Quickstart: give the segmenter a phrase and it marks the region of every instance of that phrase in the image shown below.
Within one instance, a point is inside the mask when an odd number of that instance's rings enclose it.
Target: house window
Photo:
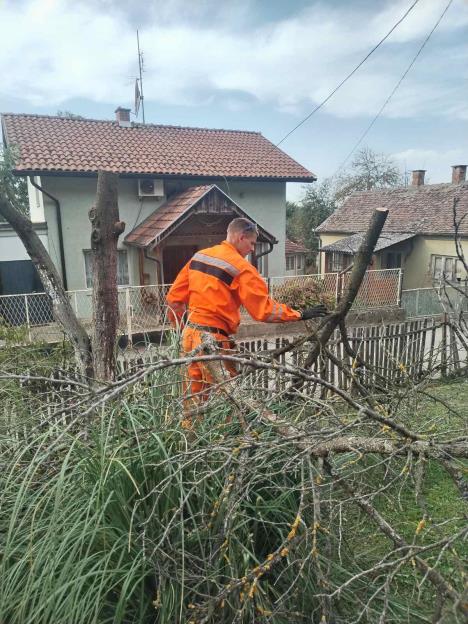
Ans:
[[[402,264],[402,256],[401,252],[387,252],[386,257],[385,269],[401,268]]]
[[[348,254],[344,254],[340,252],[331,252],[329,255],[329,272],[340,272],[352,263],[352,256]]]
[[[117,250],[117,286],[129,285],[129,282],[127,251],[125,250]],[[92,288],[93,284],[92,254],[92,250],[84,250],[85,271],[86,281],[86,288]]]
[[[449,256],[439,256],[434,255],[432,258],[432,276],[435,281],[440,281],[445,280],[450,282],[454,282],[466,278],[466,274],[462,262],[457,257]]]
[[[294,255],[287,255],[286,258],[286,269],[287,271],[294,270],[295,266],[295,261],[294,263],[295,258]]]
[[[297,254],[297,263],[296,261],[297,269],[299,270],[303,270],[305,262],[304,263],[305,257],[303,254],[299,254],[298,256]]]

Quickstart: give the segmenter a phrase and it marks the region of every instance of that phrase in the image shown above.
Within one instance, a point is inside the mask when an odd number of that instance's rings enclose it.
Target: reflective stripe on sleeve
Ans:
[[[276,302],[274,302],[272,311],[268,317],[267,316],[266,322],[274,322],[275,316],[276,318],[278,305]]]

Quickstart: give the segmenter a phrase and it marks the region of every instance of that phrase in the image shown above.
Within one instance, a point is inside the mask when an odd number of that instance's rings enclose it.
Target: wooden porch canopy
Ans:
[[[143,249],[154,248],[172,234],[190,218],[203,215],[209,215],[215,218],[225,217],[222,224],[224,231],[227,224],[232,218],[243,217],[256,222],[246,213],[225,193],[216,185],[203,185],[201,186],[193,186],[171,196],[148,217],[134,228],[125,238],[125,243]],[[258,224],[259,242],[278,243],[277,239]]]

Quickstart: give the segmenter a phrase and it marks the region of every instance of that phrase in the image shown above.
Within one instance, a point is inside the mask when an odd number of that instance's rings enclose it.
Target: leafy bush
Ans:
[[[335,305],[335,296],[327,290],[324,280],[313,278],[297,280],[293,278],[281,284],[276,285],[273,290],[273,297],[295,309],[301,309],[314,306],[320,303],[324,304],[329,309],[333,309]]]

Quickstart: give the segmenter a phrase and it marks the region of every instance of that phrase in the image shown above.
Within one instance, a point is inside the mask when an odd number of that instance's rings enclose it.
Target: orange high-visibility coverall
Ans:
[[[235,333],[240,323],[240,306],[243,305],[255,320],[274,323],[279,322],[296,321],[301,318],[301,313],[270,298],[265,281],[254,267],[226,240],[220,244],[197,252],[182,269],[170,289],[167,296],[172,321],[181,323],[183,315],[187,310],[189,323],[217,328],[223,331],[212,334],[222,350],[231,349],[230,341],[227,336]],[[188,370],[192,394],[199,394],[200,399],[206,397],[206,391],[213,381],[206,367],[199,363],[190,363]],[[183,352],[188,353],[198,346],[201,341],[200,331],[188,325],[184,330],[182,344]],[[231,376],[235,374],[234,366],[228,365],[226,369]]]

